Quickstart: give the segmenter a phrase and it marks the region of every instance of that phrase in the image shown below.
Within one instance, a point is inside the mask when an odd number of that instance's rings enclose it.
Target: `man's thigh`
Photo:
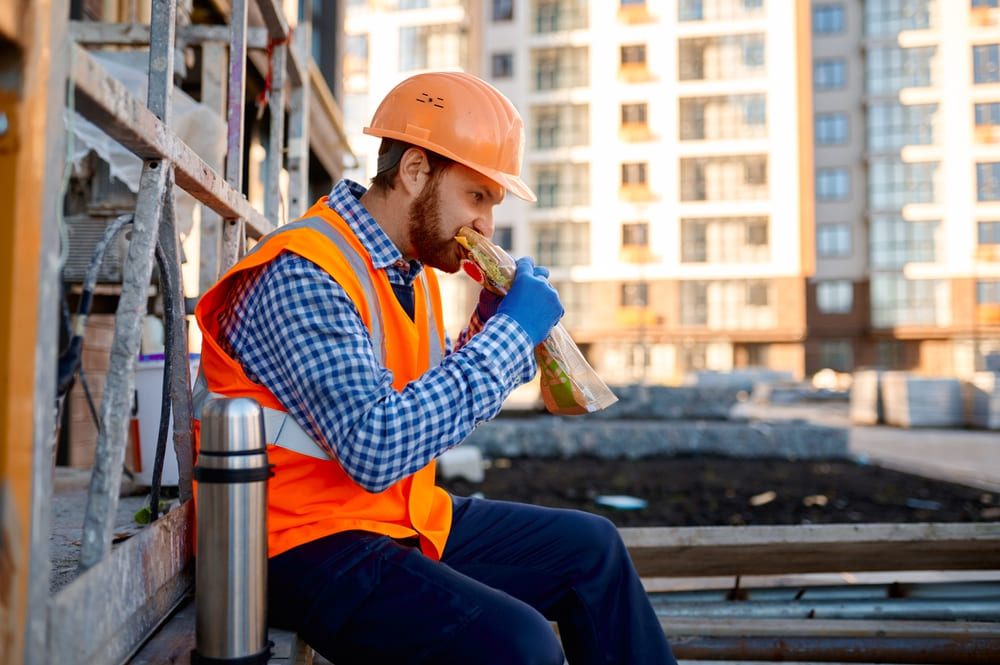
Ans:
[[[611,522],[600,516],[576,510],[560,509],[511,502],[455,497],[453,524],[442,560],[457,571],[523,600],[553,619],[549,609],[563,599],[570,588],[586,578],[592,578],[598,569],[605,565],[608,553],[621,548],[618,530]]]
[[[337,665],[380,662],[416,663],[449,662],[478,663],[523,662],[520,651],[543,649],[553,654],[549,662],[562,662],[557,640],[545,618],[523,602],[426,557],[417,550],[375,534],[354,532],[327,537],[274,558],[269,568],[271,623],[297,630],[307,643]]]

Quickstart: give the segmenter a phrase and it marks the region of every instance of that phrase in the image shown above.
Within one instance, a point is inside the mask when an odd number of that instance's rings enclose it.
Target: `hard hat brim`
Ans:
[[[520,199],[530,202],[537,202],[537,197],[530,187],[517,175],[508,173],[469,161],[461,158],[442,146],[428,140],[419,140],[408,134],[382,128],[364,127],[363,131],[366,135],[403,141],[424,149],[432,151],[478,172],[502,186]]]

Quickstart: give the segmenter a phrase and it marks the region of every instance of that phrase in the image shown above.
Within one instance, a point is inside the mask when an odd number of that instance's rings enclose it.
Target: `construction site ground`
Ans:
[[[783,405],[746,403],[736,406],[733,414],[772,422],[795,419],[849,429],[850,460],[735,459],[720,457],[661,457],[632,460],[585,457],[559,458],[519,458],[488,460],[483,483],[471,483],[459,477],[443,483],[459,495],[477,492],[492,498],[582,509],[603,514],[620,526],[664,526],[775,525],[839,523],[1000,521],[1000,435],[997,431],[941,428],[911,429],[882,425],[852,425],[845,401]],[[603,496],[640,498],[646,507],[626,510],[602,505]]]

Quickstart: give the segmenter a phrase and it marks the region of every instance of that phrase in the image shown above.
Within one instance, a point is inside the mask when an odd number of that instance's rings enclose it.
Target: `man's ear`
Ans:
[[[401,185],[408,194],[415,195],[422,189],[429,172],[429,164],[425,152],[417,147],[410,147],[404,153],[400,160],[398,174]]]

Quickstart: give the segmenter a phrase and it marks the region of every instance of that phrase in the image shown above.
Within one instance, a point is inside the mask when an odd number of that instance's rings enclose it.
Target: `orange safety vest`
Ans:
[[[267,264],[284,251],[295,252],[328,272],[347,293],[359,311],[385,367],[394,373],[393,387],[399,391],[441,360],[444,347],[443,317],[436,274],[427,268],[414,283],[415,312],[412,322],[399,303],[384,272],[375,270],[368,252],[344,220],[327,206],[323,197],[303,217],[270,233],[201,298],[194,314],[204,335],[199,380],[214,396],[255,398],[269,415],[286,416],[287,410],[268,389],[249,380],[239,363],[225,353],[218,344],[219,330],[216,314],[230,298],[239,273]],[[419,536],[422,552],[439,560],[451,527],[452,507],[450,496],[435,484],[434,461],[379,493],[368,492],[351,479],[341,466],[308,438],[313,451],[302,452],[302,445],[286,447],[267,430],[267,453],[274,473],[268,483],[268,544],[271,557],[310,541],[345,530],[366,530],[396,538]],[[303,430],[289,417],[281,429]],[[196,422],[196,445],[199,440],[200,422]],[[201,414],[196,394],[196,418]]]

